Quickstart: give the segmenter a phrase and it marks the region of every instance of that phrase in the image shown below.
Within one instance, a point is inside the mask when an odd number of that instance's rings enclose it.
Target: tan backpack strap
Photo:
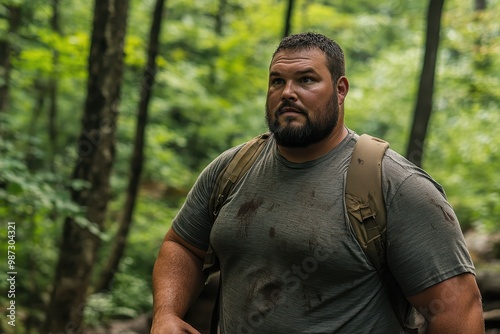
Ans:
[[[238,151],[217,178],[214,188],[212,192],[209,204],[209,211],[211,216],[212,222],[214,222],[227,197],[230,193],[234,186],[250,168],[264,147],[264,144],[270,136],[270,133],[263,133],[244,144],[242,148]],[[216,263],[216,257],[210,244],[206,254],[204,265],[204,270],[213,267]]]
[[[227,197],[230,193],[234,186],[251,167],[261,152],[265,145],[264,144],[270,136],[270,133],[265,133],[256,137],[244,144],[242,148],[238,151],[222,172],[218,176],[213,190],[211,196],[209,204],[209,210],[212,222],[214,222]],[[205,256],[203,270],[209,274],[207,284],[211,279],[217,286],[217,290],[216,297],[212,304],[213,311],[210,323],[210,333],[215,334],[219,333],[218,329],[219,313],[219,303],[221,279],[218,260],[216,255],[210,243]]]
[[[381,171],[382,159],[389,145],[388,143],[380,139],[365,134],[359,137],[352,155],[350,164],[347,172],[346,185],[346,204],[350,221],[354,230],[359,243],[381,276],[385,267],[385,240],[386,223],[385,206],[382,191]]]
[[[218,177],[210,199],[209,208],[213,222],[217,216],[222,205],[234,186],[253,164],[256,159],[262,150],[266,141],[270,137],[270,133],[265,133],[256,137],[244,144],[242,148],[240,149]]]
[[[357,240],[376,269],[386,290],[388,298],[399,322],[405,333],[414,334],[418,333],[417,329],[406,326],[404,316],[404,311],[398,308],[400,298],[404,298],[399,287],[390,272],[386,270],[386,232],[387,228],[385,204],[382,189],[382,177],[381,170],[383,157],[390,144],[380,139],[364,134],[359,137],[352,155],[346,178],[346,205],[350,221],[356,235]]]

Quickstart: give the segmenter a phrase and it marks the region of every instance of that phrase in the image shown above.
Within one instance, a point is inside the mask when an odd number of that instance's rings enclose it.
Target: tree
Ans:
[[[149,103],[151,99],[153,86],[156,72],[156,58],[158,53],[159,41],[163,16],[165,0],[157,0],[155,5],[150,33],[146,68],[144,72],[139,104],[134,145],[130,165],[129,180],[124,208],[122,214],[112,250],[107,262],[101,274],[100,280],[96,288],[97,291],[105,290],[109,287],[116,271],[118,271],[119,264],[125,249],[126,242],[131,225],[142,173],[144,157],[145,133],[147,123]]]
[[[58,82],[57,77],[58,71],[57,69],[59,56],[57,50],[53,50],[53,73],[50,79],[49,84],[49,96],[50,100],[49,111],[49,125],[48,129],[49,135],[49,140],[50,146],[52,150],[49,160],[52,161],[54,156],[57,151],[57,128],[56,123],[58,111],[57,101],[58,87]],[[61,30],[59,20],[59,1],[52,1],[52,9],[53,11],[50,23],[52,29],[55,34],[61,35]],[[51,166],[53,165],[51,162]]]
[[[426,138],[427,129],[432,110],[435,72],[440,35],[441,18],[444,0],[430,0],[428,7],[426,38],[425,52],[418,92],[411,132],[407,148],[406,157],[418,166],[421,166],[425,138]]]
[[[285,17],[285,21],[284,28],[283,37],[289,36],[291,32],[292,18],[293,16],[294,0],[288,0],[288,4],[286,13]]]
[[[227,6],[227,0],[219,0],[218,5],[217,11],[215,15],[215,32],[217,36],[222,36],[223,34],[224,20],[226,12]]]
[[[65,219],[60,251],[44,332],[61,333],[73,333],[81,331],[86,294],[100,241],[99,234],[102,229],[109,196],[109,180],[115,153],[115,135],[123,67],[124,41],[128,9],[128,0],[95,0],[94,16],[88,69],[89,73],[81,133],[78,140],[79,158],[74,169],[72,179],[88,181],[89,187],[72,191],[71,195],[74,202],[86,208],[86,221],[79,221],[69,216]]]
[[[486,0],[474,0],[475,10],[478,11],[485,10],[487,5],[487,4]]]

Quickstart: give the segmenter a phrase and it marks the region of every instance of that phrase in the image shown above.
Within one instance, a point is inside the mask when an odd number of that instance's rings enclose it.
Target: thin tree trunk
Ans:
[[[1,38],[0,43],[0,75],[2,80],[0,80],[0,112],[5,112],[8,108],[8,106],[10,83],[11,58],[12,46],[9,40],[11,35],[17,31],[21,23],[21,6],[6,5],[7,12],[8,30],[8,35]]]
[[[427,132],[428,125],[432,110],[433,94],[434,89],[435,73],[440,35],[440,30],[442,11],[445,0],[429,0],[425,52],[418,93],[411,132],[407,148],[406,157],[418,166],[422,166],[422,160],[424,144]]]
[[[128,0],[96,0],[94,6],[94,15],[92,36],[89,60],[89,73],[87,91],[82,124],[82,130],[78,142],[79,157],[73,173],[73,178],[87,181],[90,186],[86,189],[72,191],[72,199],[78,204],[86,208],[86,217],[96,229],[102,230],[109,196],[109,180],[114,160],[116,123],[123,69],[124,41],[128,9]],[[86,302],[87,291],[100,242],[99,236],[84,224],[72,217],[67,217],[65,221],[52,293],[45,326],[45,333],[82,333],[83,312]]]
[[[54,159],[53,158],[57,151],[57,119],[58,109],[57,105],[58,85],[58,68],[59,52],[55,49],[53,52],[53,57],[52,61],[53,65],[53,72],[49,84],[49,97],[50,101],[49,110],[49,142],[51,150],[49,158],[51,169],[54,169],[53,163]],[[51,27],[54,33],[61,35],[61,30],[59,22],[59,1],[52,1],[52,9],[53,11],[51,21]]]
[[[291,33],[292,25],[292,21],[294,4],[294,0],[288,0],[288,4],[287,11],[285,17],[285,21],[283,37],[286,37],[290,35]]]
[[[484,33],[481,28],[482,22],[482,14],[486,9],[487,5],[486,0],[474,0],[474,22],[476,26],[476,33],[474,38],[473,57],[473,64],[475,72],[484,72],[489,70],[492,66],[493,62],[489,54],[481,53],[484,43]],[[471,96],[475,96],[480,87],[479,86],[483,83],[473,80],[469,82]]]
[[[475,11],[481,11],[486,9],[487,5],[487,4],[486,0],[474,0],[474,3]]]
[[[96,288],[97,291],[107,290],[110,286],[115,274],[118,270],[120,261],[123,255],[127,239],[132,222],[133,215],[140,183],[140,179],[143,167],[145,136],[148,114],[148,108],[151,97],[156,71],[156,57],[158,53],[159,41],[164,9],[165,0],[157,0],[153,14],[153,19],[150,32],[146,69],[144,73],[143,82],[141,92],[141,97],[138,108],[138,114],[136,128],[136,132],[132,157],[131,159],[129,180],[124,208],[120,221],[118,230],[115,238],[113,247],[107,263],[100,276],[100,280]]]
[[[220,38],[223,34],[223,30],[224,24],[227,5],[227,0],[218,0],[218,7],[214,17],[215,22],[214,29],[215,35]],[[209,69],[210,71],[208,77],[209,83],[207,87],[210,92],[217,95],[217,67],[216,63],[219,52],[219,47],[217,44],[215,47],[217,52],[213,59],[209,62]]]
[[[224,21],[226,10],[227,4],[227,0],[219,0],[219,4],[217,12],[215,16],[215,32],[217,36],[222,36],[223,34]]]

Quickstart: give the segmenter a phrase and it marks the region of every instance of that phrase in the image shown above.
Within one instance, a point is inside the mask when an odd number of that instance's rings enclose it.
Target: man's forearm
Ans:
[[[408,297],[408,299],[411,303],[426,319],[428,325],[426,334],[436,334],[434,333],[447,334],[463,333],[470,334],[480,334],[484,333],[484,322],[483,317],[481,295],[475,279],[474,275],[470,273],[465,273],[450,278],[426,289],[418,294]]]
[[[479,300],[477,304],[472,306],[466,313],[462,313],[461,315],[444,313],[434,316],[428,323],[426,334],[435,334],[439,333],[444,334],[458,334],[462,333],[467,334],[483,334],[485,330],[483,317],[482,316],[482,308]]]

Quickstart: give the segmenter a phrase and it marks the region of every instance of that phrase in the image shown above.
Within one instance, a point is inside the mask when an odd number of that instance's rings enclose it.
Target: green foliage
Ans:
[[[114,319],[132,318],[137,317],[144,313],[148,313],[152,307],[152,297],[150,293],[150,287],[142,277],[135,277],[127,272],[126,265],[122,267],[123,272],[117,273],[112,290],[107,293],[97,293],[90,296],[84,312],[87,325],[91,327],[99,327]],[[121,262],[125,263],[131,258],[126,258]]]
[[[127,245],[126,253],[120,264],[119,272],[115,276],[113,281],[106,291],[94,294],[90,297],[85,312],[87,325],[97,327],[107,324],[114,319],[132,318],[149,312],[152,308],[152,300],[150,283],[153,265],[165,232],[174,216],[182,199],[170,200],[176,204],[171,207],[166,206],[164,198],[169,198],[169,190],[160,185],[154,184],[145,184],[144,191],[137,204],[134,222]],[[117,215],[124,198],[111,202],[110,216]],[[111,246],[110,241],[105,241],[101,250],[102,255],[108,254]],[[100,268],[96,268],[97,274]]]
[[[435,110],[425,161],[426,165],[443,184],[464,228],[477,226],[491,230],[500,230],[500,181],[497,175],[500,165],[500,135],[496,128],[499,121],[500,85],[498,46],[500,42],[500,24],[494,14],[499,7],[498,3],[491,3],[491,7],[485,12],[471,14],[466,14],[469,7],[462,3],[457,2],[448,7],[444,17],[444,36],[438,75],[440,79],[436,88]]]
[[[37,144],[36,138],[13,133],[10,140],[0,140],[0,209],[0,218],[3,232],[7,222],[14,222],[16,227],[15,244],[16,261],[15,269],[19,278],[16,282],[16,302],[19,307],[19,313],[24,312],[30,314],[26,320],[37,323],[43,320],[43,311],[48,300],[54,271],[54,266],[57,260],[59,239],[62,234],[62,225],[64,217],[72,217],[82,226],[88,228],[98,234],[101,233],[85,218],[82,208],[74,203],[70,197],[70,189],[83,189],[87,187],[86,183],[76,180],[72,181],[64,175],[59,174],[45,170],[37,171],[29,170],[27,161],[34,159],[45,159],[44,153]],[[7,244],[7,233],[1,233],[0,238],[2,247]],[[0,287],[3,291],[7,291],[7,280],[1,280]],[[1,294],[0,302],[4,304],[8,303],[6,294]],[[5,272],[9,271],[5,268],[6,261],[2,261],[0,267]],[[29,277],[34,279],[20,279]]]

